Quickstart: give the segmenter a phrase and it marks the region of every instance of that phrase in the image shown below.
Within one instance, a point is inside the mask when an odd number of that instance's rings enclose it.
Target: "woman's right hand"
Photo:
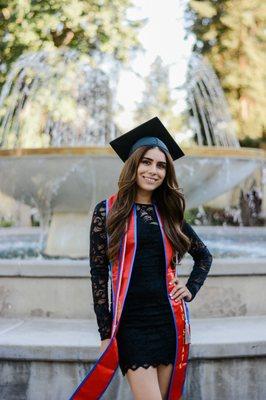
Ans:
[[[110,338],[106,339],[105,339],[101,341],[100,350],[101,355],[105,350],[109,344],[110,342]]]

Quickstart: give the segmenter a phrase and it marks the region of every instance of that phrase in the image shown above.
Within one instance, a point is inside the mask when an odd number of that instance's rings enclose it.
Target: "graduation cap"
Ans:
[[[157,146],[162,149],[166,151],[171,154],[173,161],[185,155],[158,117],[155,117],[151,119],[133,129],[110,142],[111,147],[112,147],[121,159],[125,162],[131,155],[136,149],[142,146]]]

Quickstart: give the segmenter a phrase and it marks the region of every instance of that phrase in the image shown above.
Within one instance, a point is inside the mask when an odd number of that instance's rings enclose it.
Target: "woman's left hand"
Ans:
[[[176,301],[180,300],[184,298],[185,301],[187,301],[191,300],[192,296],[191,292],[188,290],[186,286],[182,283],[181,282],[179,278],[175,277],[170,283],[170,284],[175,286],[174,287],[171,291],[170,294],[171,299],[175,300]]]

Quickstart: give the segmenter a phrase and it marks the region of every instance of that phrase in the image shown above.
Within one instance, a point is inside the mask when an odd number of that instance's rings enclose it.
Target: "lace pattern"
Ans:
[[[151,366],[154,367],[156,367],[160,365],[164,365],[166,366],[170,364],[174,365],[173,364],[172,360],[170,361],[165,361],[165,359],[163,359],[163,360],[152,363],[142,363],[126,364],[122,366],[121,371],[124,376],[126,376],[125,375],[129,369],[134,370],[134,371],[139,368],[141,367],[147,369]]]
[[[186,236],[191,239],[191,244],[188,253],[192,256],[194,263],[193,268],[190,275],[186,285],[192,295],[191,302],[195,297],[197,293],[207,277],[212,263],[213,258],[207,247],[198,236],[191,226],[185,221],[184,221],[182,229]]]
[[[94,310],[96,315],[99,333],[102,341],[103,340],[111,337],[111,325],[112,321],[111,317],[111,313],[109,309],[108,292],[109,273],[108,266],[108,260],[106,251],[107,247],[107,237],[105,227],[105,202],[102,202],[96,205],[92,218],[90,232],[90,268],[92,287]]]
[[[143,221],[143,222],[151,224],[158,225],[158,223],[155,219],[154,221],[153,212],[153,206],[147,205],[136,204],[136,209],[140,216],[140,217]],[[144,206],[146,207],[143,207]]]
[[[111,337],[111,323],[112,319],[111,312],[109,308],[108,293],[108,284],[109,278],[108,259],[106,251],[107,247],[107,239],[105,227],[106,219],[106,202],[102,201],[95,206],[92,218],[90,232],[90,267],[94,308],[101,340]],[[191,245],[188,253],[192,256],[194,263],[193,268],[186,285],[192,295],[192,301],[203,284],[209,272],[212,262],[212,256],[206,246],[201,240],[190,225],[185,220],[182,229],[185,234],[191,239]],[[158,224],[154,216],[152,205],[146,205],[136,204],[137,213],[143,222],[151,224]]]

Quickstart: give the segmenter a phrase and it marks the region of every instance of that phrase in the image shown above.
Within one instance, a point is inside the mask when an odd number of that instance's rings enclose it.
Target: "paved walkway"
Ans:
[[[94,361],[99,356],[99,346],[100,342],[95,320],[47,319],[38,318],[22,319],[14,319],[0,318],[0,359],[58,360],[77,361]],[[190,354],[190,358],[202,358],[247,357],[266,355],[266,316],[254,316],[252,317],[241,317],[197,319],[192,320],[192,342]]]

